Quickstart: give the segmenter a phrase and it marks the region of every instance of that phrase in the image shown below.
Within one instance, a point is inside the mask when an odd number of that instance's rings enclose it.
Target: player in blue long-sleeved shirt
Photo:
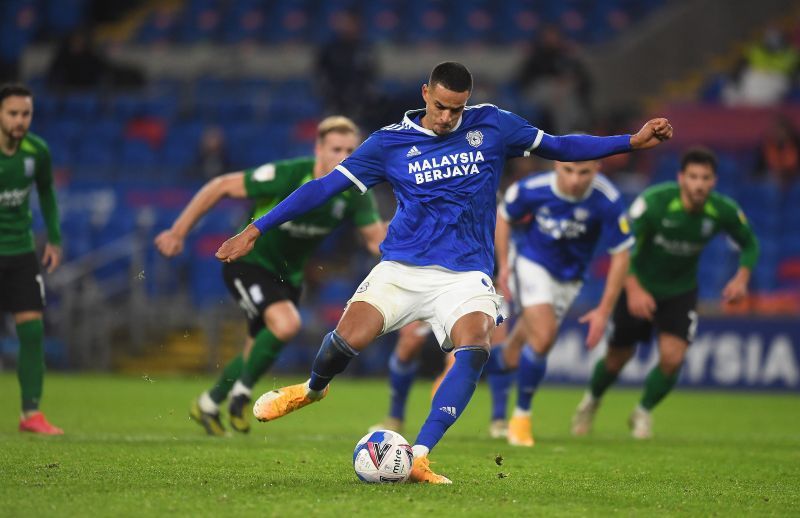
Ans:
[[[326,176],[305,184],[273,209],[221,246],[216,257],[226,262],[247,254],[260,234],[315,207],[354,184],[362,192],[383,181],[391,183],[397,199],[397,210],[381,248],[383,258],[354,293],[336,329],[325,337],[312,366],[311,378],[306,382],[265,393],[254,405],[254,414],[262,421],[272,420],[325,397],[331,379],[377,337],[418,319],[429,321],[443,349],[455,349],[455,363],[435,395],[430,413],[413,446],[414,462],[409,479],[416,482],[450,483],[449,479],[430,470],[427,455],[463,411],[471,397],[487,357],[501,299],[495,292],[490,275],[493,269],[493,238],[496,214],[495,195],[505,159],[532,154],[565,161],[581,161],[655,146],[672,135],[672,128],[666,119],[649,120],[637,134],[607,137],[576,135],[556,137],[546,134],[518,116],[491,105],[466,106],[472,90],[472,75],[461,63],[447,62],[436,65],[422,91],[425,109],[408,111],[401,122],[375,132],[347,159]]]

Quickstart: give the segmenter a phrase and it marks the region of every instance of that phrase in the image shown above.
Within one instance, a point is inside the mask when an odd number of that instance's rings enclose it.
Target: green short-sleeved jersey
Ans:
[[[635,200],[630,209],[636,243],[631,260],[631,270],[643,285],[657,300],[694,290],[697,285],[697,270],[700,254],[708,242],[719,232],[727,233],[741,248],[740,264],[752,269],[758,258],[758,242],[737,202],[726,196],[712,192],[702,211],[691,213],[686,211],[681,200],[679,186],[674,182],[667,182],[649,188]]]
[[[360,227],[381,221],[372,193],[362,195],[351,189],[335,196],[322,206],[270,230],[256,241],[254,249],[240,260],[263,267],[296,286],[302,283],[303,270],[308,259],[321,241],[326,237],[344,220],[349,220]],[[275,162],[245,171],[245,186],[248,197],[257,201],[251,217],[255,219],[265,214],[300,186],[313,179],[314,159],[309,157]]]
[[[16,152],[11,157],[0,152],[0,255],[15,255],[35,251],[32,230],[32,215],[29,202],[31,189],[36,186],[47,225],[49,242],[59,245],[61,239],[55,202],[50,153],[47,145],[41,138],[29,132],[20,143]]]

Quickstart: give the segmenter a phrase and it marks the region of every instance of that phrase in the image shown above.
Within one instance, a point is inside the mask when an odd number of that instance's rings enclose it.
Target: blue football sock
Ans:
[[[488,354],[484,348],[479,346],[466,346],[458,348],[455,352],[455,363],[443,380],[433,399],[430,413],[422,427],[415,443],[431,450],[441,439],[446,431],[464,411],[475,390]]]
[[[416,375],[419,365],[418,361],[414,360],[407,362],[401,362],[394,353],[392,355],[389,362],[389,381],[391,393],[389,416],[400,420],[404,419],[406,403],[410,389]]]
[[[326,335],[313,363],[311,376],[309,386],[310,390],[320,391],[324,389],[330,382],[334,376],[345,370],[351,359],[358,355],[358,351],[354,350],[345,340],[334,331]]]
[[[531,407],[531,402],[534,394],[545,375],[547,364],[547,355],[538,355],[531,347],[526,345],[523,349],[520,359],[518,371],[518,394],[516,407],[521,410],[525,411],[529,411]]]
[[[487,375],[487,381],[491,392],[492,408],[491,420],[505,420],[506,416],[507,402],[510,389],[515,377],[515,373],[510,371],[504,373]]]

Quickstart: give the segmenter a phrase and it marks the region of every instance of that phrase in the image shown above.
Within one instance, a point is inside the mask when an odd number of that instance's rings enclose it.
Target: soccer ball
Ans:
[[[412,448],[400,434],[387,430],[380,430],[366,434],[356,445],[353,455],[353,462],[355,473],[361,481],[369,483],[397,483],[406,481],[409,476],[413,461]]]

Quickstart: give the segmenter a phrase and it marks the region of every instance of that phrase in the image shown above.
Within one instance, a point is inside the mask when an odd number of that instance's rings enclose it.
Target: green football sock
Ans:
[[[209,392],[211,399],[218,404],[225,400],[234,383],[242,373],[242,368],[244,363],[242,354],[240,353],[235,357],[225,366],[221,375],[215,384]]]
[[[601,359],[596,363],[590,382],[590,391],[593,397],[599,399],[610,386],[616,381],[618,374],[607,371],[606,366],[605,359]]]
[[[248,357],[244,363],[240,380],[247,388],[252,388],[258,380],[272,365],[279,355],[285,342],[279,340],[269,329],[264,328],[256,335],[253,346]]]
[[[45,366],[43,345],[44,331],[42,319],[36,319],[17,324],[16,329],[20,344],[17,365],[18,378],[21,389],[22,408],[23,412],[33,411],[38,409],[43,389],[43,381]]]
[[[653,409],[672,389],[678,380],[679,375],[679,371],[671,375],[665,375],[657,364],[649,373],[645,381],[644,391],[640,404],[643,408],[649,411]]]

